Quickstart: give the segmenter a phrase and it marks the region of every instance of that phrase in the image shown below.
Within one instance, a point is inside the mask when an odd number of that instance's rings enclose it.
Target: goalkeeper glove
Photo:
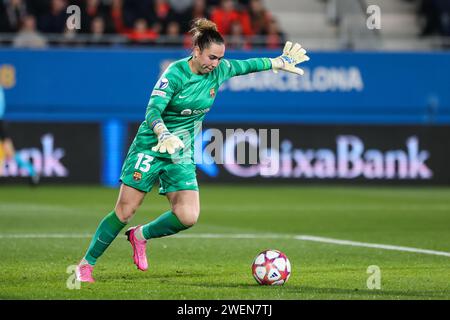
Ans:
[[[163,123],[158,123],[153,130],[157,134],[158,138],[158,144],[154,147],[152,147],[152,151],[163,153],[167,152],[170,154],[172,154],[179,149],[185,147],[184,143],[176,136],[169,132]]]
[[[270,60],[272,64],[272,70],[276,73],[281,70],[293,73],[300,75],[304,75],[304,71],[301,69],[296,67],[297,64],[301,63],[310,59],[306,54],[306,50],[302,48],[300,44],[296,43],[293,45],[291,41],[287,41],[283,50],[283,54],[276,58]]]

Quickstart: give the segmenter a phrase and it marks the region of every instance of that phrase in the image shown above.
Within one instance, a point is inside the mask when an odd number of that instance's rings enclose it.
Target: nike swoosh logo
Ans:
[[[186,182],[186,185],[191,185],[195,184],[195,182]]]
[[[178,98],[183,99],[189,96],[180,96],[182,95],[178,96]]]

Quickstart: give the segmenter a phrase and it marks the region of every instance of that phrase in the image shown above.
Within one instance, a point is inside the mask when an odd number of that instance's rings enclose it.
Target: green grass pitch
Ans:
[[[294,236],[305,235],[368,243],[417,248],[450,253],[450,188],[375,187],[215,185],[206,184],[201,186],[201,215],[197,225],[179,235],[150,241],[148,246],[149,268],[147,272],[139,272],[132,263],[131,248],[122,233],[99,260],[94,272],[95,284],[82,284],[79,290],[66,287],[71,275],[66,269],[78,262],[84,253],[99,221],[112,209],[117,197],[117,190],[90,186],[41,186],[33,189],[23,185],[0,185],[0,299],[276,299],[450,299],[450,256],[300,240]],[[251,274],[251,264],[257,253],[268,248],[278,249],[286,253],[292,263],[292,274],[288,283],[280,287],[258,286]],[[154,190],[149,194],[130,225],[146,223],[168,209],[168,201]],[[367,287],[368,269],[373,264],[380,268],[381,288],[372,290]]]

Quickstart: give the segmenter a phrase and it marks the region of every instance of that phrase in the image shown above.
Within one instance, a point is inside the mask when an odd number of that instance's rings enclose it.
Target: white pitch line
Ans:
[[[74,238],[88,238],[92,237],[92,234],[73,234],[67,233],[69,234],[62,234],[53,233],[49,234],[0,234],[0,239],[50,239],[57,238],[55,239]]]
[[[173,236],[175,238],[209,239],[292,239],[302,241],[307,241],[339,245],[361,247],[408,252],[426,254],[450,257],[450,252],[439,251],[410,247],[361,242],[353,241],[306,235],[298,235],[264,234],[221,234],[207,233],[199,234],[194,233],[192,234],[181,234]],[[58,239],[71,238],[91,238],[92,234],[51,233],[49,234],[0,234],[0,239],[39,239],[54,238]]]
[[[417,248],[400,246],[390,245],[371,243],[357,242],[353,241],[328,238],[312,236],[304,235],[294,236],[294,239],[306,241],[310,241],[341,245],[372,248],[397,251],[418,253],[443,256],[450,257],[450,253],[441,251],[430,250]]]

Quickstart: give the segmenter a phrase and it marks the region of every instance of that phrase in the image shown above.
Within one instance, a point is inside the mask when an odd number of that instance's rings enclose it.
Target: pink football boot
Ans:
[[[135,237],[135,233],[136,229],[141,226],[137,226],[131,228],[126,231],[127,239],[131,244],[133,249],[133,257],[134,263],[137,267],[139,270],[146,271],[148,268],[148,266],[146,254],[146,245],[147,241],[145,240],[139,240]]]
[[[93,268],[94,268],[92,265],[88,264],[78,264],[75,271],[76,276],[76,280],[80,281],[81,282],[85,282],[94,283],[95,281],[93,277],[92,278]]]

